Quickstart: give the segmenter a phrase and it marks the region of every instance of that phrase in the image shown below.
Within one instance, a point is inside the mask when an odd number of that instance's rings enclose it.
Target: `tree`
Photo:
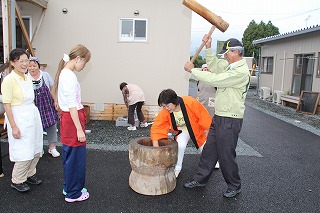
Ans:
[[[255,40],[279,34],[279,28],[275,27],[270,20],[266,25],[262,20],[258,25],[253,19],[249,24],[246,30],[244,31],[243,36],[242,42],[244,46],[245,50],[245,56],[249,57],[253,55],[257,62],[258,60],[259,48],[256,44],[255,46],[251,43]]]
[[[205,58],[201,58],[203,57],[200,55],[198,55],[194,62],[195,63],[193,63],[195,68],[198,68],[202,66],[202,64],[205,64],[206,62]],[[193,56],[190,56],[190,60],[191,60]]]

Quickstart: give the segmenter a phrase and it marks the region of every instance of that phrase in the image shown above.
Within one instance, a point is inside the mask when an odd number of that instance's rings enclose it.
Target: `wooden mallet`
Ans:
[[[218,28],[220,31],[225,32],[229,26],[229,24],[220,17],[216,15],[205,7],[193,0],[183,0],[183,4],[190,9],[201,16],[213,25],[210,30],[208,34],[210,37],[215,29],[216,28]],[[191,60],[192,64],[193,63],[201,51],[204,46],[206,42],[207,41],[203,41]]]

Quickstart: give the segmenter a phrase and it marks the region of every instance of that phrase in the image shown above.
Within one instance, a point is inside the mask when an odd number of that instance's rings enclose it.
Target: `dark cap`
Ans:
[[[226,53],[230,48],[243,48],[243,47],[242,43],[238,40],[234,38],[231,38],[226,41],[225,42],[222,49],[219,53],[219,54],[223,54],[222,55]]]

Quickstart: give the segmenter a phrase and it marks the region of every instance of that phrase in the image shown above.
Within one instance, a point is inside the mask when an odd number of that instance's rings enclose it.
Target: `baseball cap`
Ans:
[[[226,41],[225,42],[222,49],[222,50],[218,53],[222,55],[224,54],[231,48],[243,48],[243,47],[242,43],[238,40],[234,38],[231,38]]]
[[[201,68],[201,69],[206,68],[209,66],[207,64],[203,64]]]

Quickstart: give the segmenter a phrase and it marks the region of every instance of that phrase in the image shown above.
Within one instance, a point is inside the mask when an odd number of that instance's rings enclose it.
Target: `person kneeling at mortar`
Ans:
[[[151,132],[150,133],[152,142],[154,147],[159,147],[159,140],[168,137],[168,133],[172,131],[175,135],[174,138],[178,143],[178,157],[175,169],[175,175],[177,178],[182,168],[184,154],[188,141],[191,139],[197,149],[201,152],[206,141],[207,136],[212,120],[211,116],[203,105],[196,99],[190,96],[179,97],[173,89],[166,89],[159,94],[158,101],[158,105],[163,108],[157,116],[151,128]]]

